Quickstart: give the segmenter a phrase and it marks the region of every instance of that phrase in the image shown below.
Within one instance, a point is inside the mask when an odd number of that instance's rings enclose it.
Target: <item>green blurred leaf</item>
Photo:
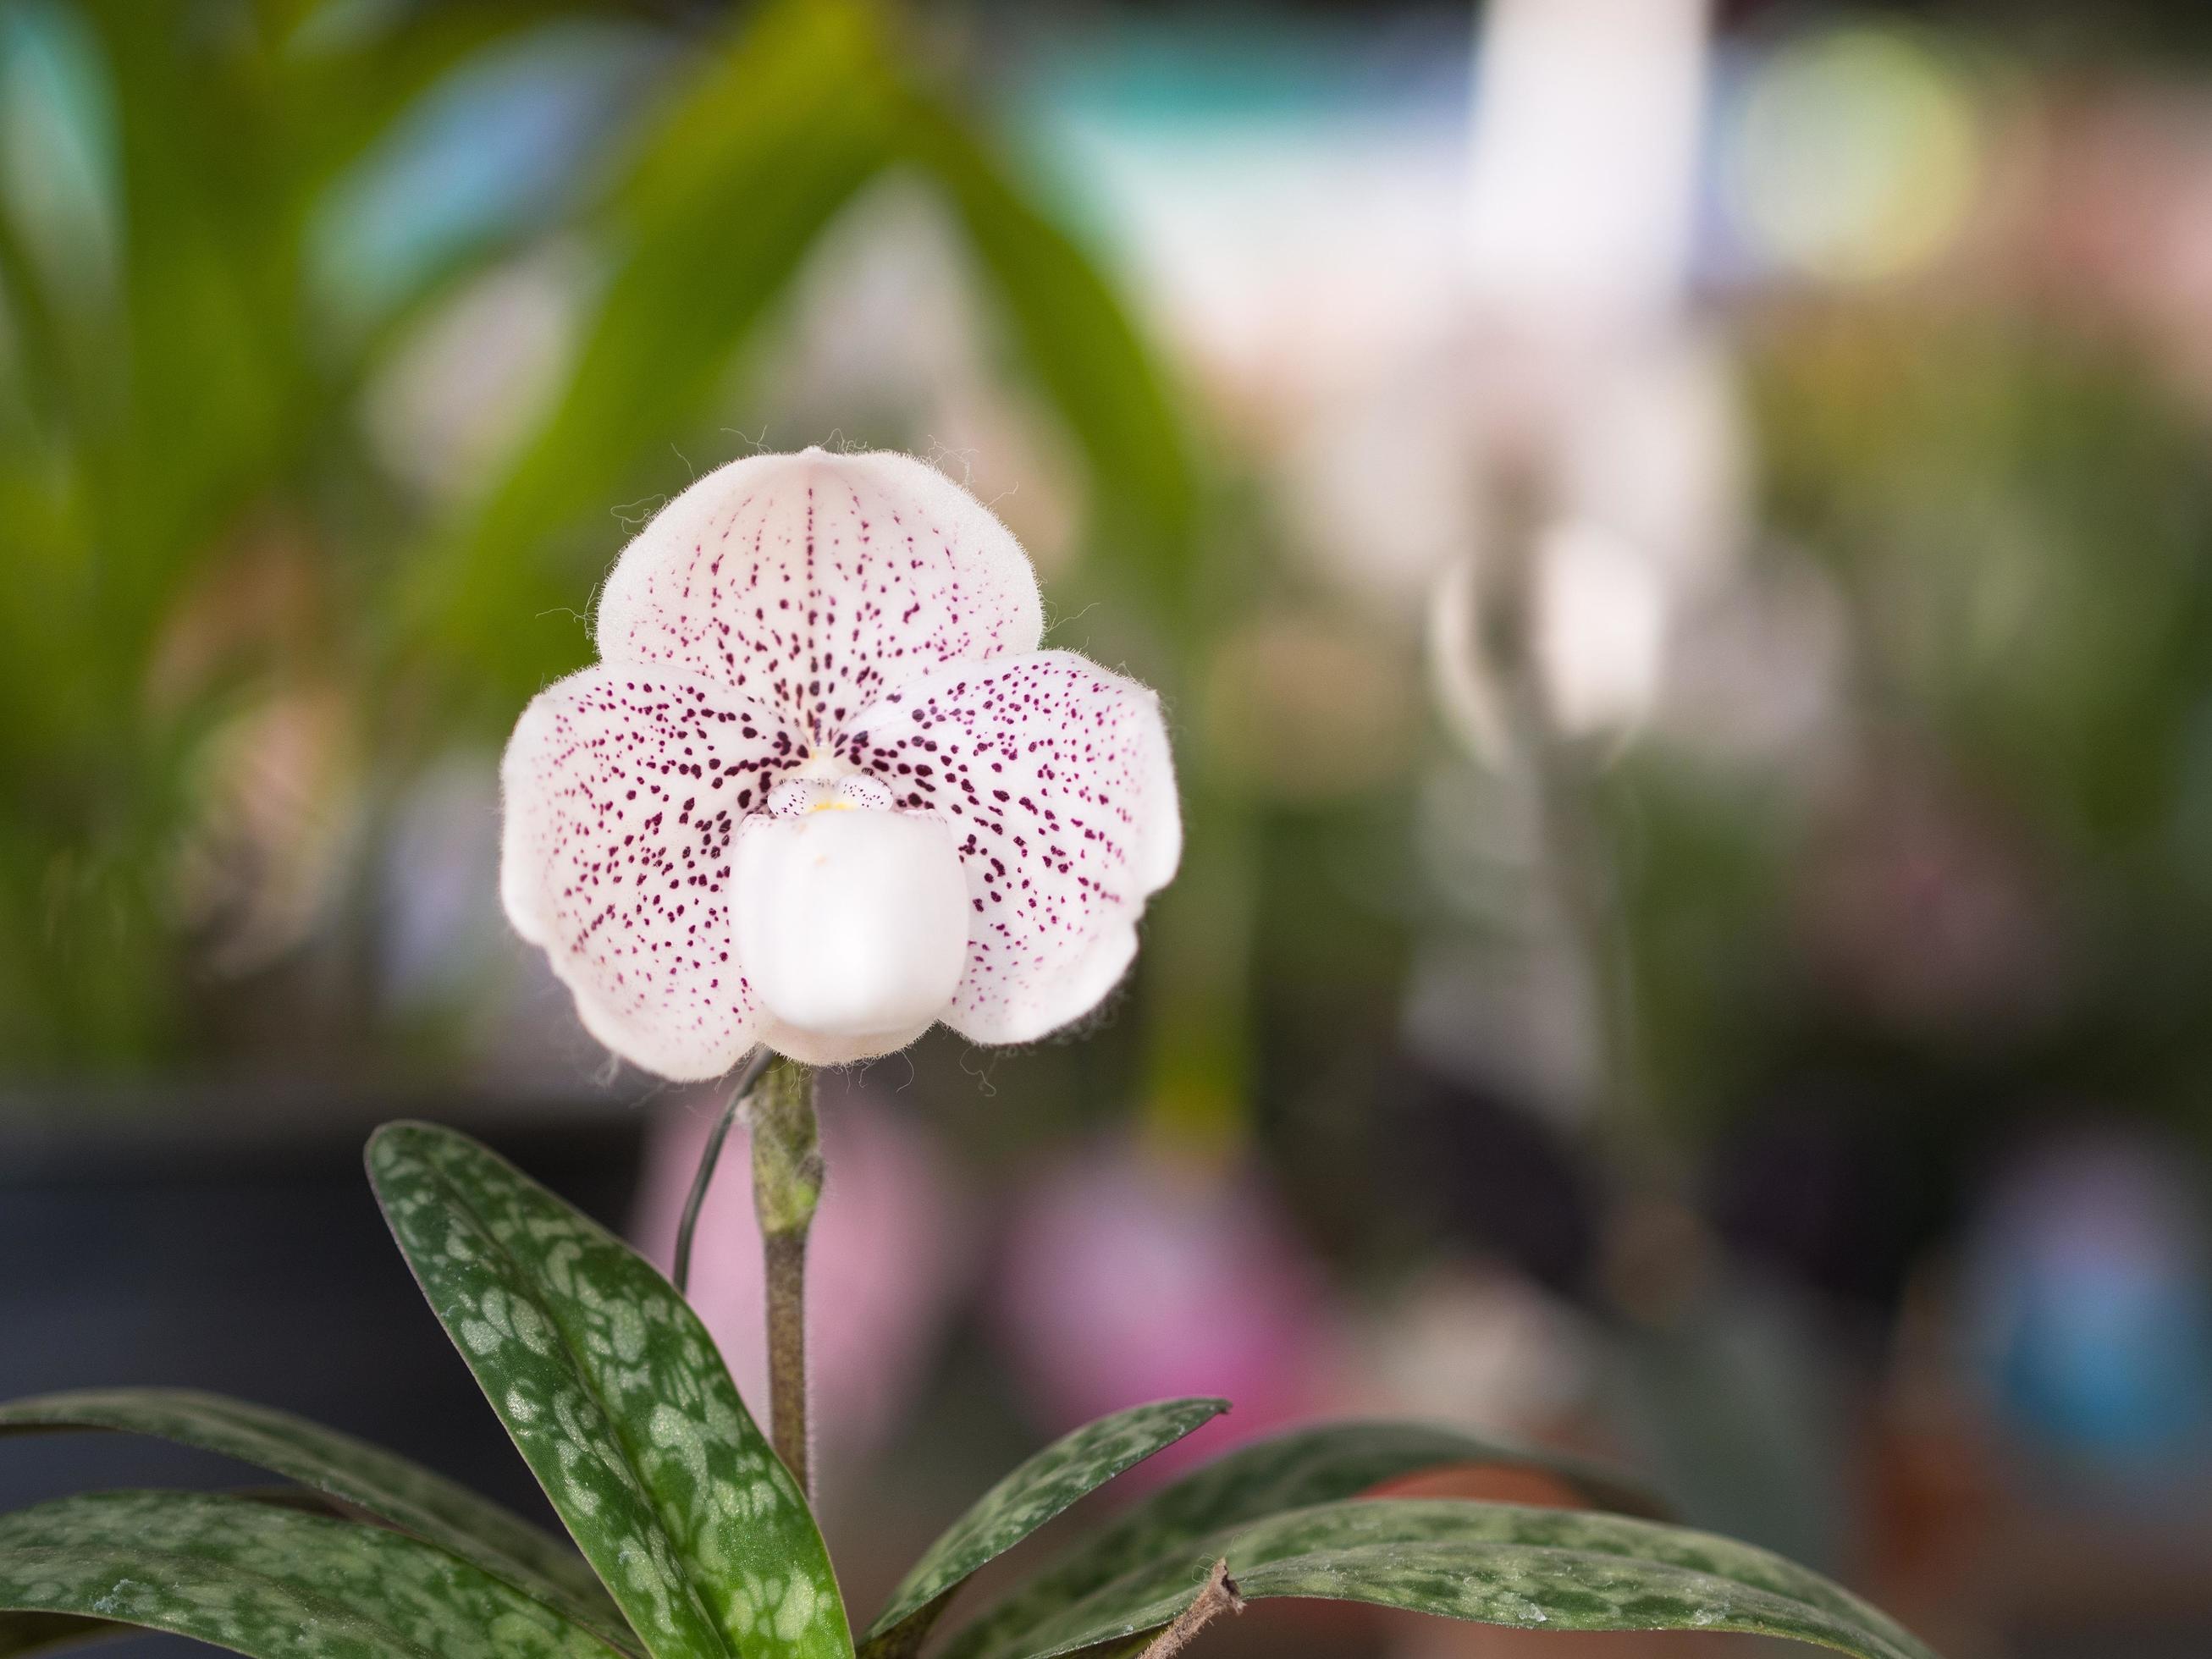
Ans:
[[[14,361],[6,364],[30,414],[42,423],[59,418],[58,404],[67,390],[61,367],[62,353],[41,283],[28,252],[4,208],[0,208],[0,325]]]
[[[1026,199],[960,122],[909,84],[873,9],[834,2],[773,6],[679,98],[641,142],[631,173],[614,191],[607,239],[616,262],[574,371],[554,411],[490,496],[459,548],[441,547],[425,564],[419,619],[467,657],[477,678],[491,667],[507,694],[524,694],[586,659],[588,641],[571,617],[583,578],[604,568],[617,537],[583,533],[652,480],[670,483],[665,447],[707,407],[734,357],[831,220],[866,185],[896,162],[913,166],[946,196],[1007,319],[1020,354],[1079,444],[1094,480],[1102,530],[1149,598],[1170,614],[1185,603],[1195,493],[1184,440],[1156,367],[1109,286],[1078,246]]]
[[[1024,1650],[1030,1633],[1101,1587],[1164,1559],[1182,1561],[1198,1540],[1271,1515],[1355,1496],[1390,1480],[1452,1466],[1488,1465],[1534,1470],[1552,1476],[1596,1504],[1644,1516],[1663,1512],[1660,1501],[1626,1479],[1584,1460],[1423,1424],[1352,1421],[1296,1431],[1239,1448],[1159,1492],[1076,1547],[957,1632],[944,1648],[944,1659],[973,1659]]]
[[[828,1556],[803,1496],[750,1418],[703,1325],[656,1269],[620,1241],[468,1137],[424,1123],[384,1127],[368,1144],[369,1175],[397,1239],[435,1311],[572,1534],[656,1659],[852,1659],[846,1614]]]
[[[950,1596],[969,1577],[1086,1495],[1136,1463],[1175,1443],[1231,1407],[1224,1400],[1194,1398],[1157,1402],[1125,1410],[1079,1428],[1029,1459],[981,1498],[933,1544],[898,1585],[868,1632],[862,1653],[872,1656],[912,1652]]]
[[[67,183],[75,241],[0,219],[7,356],[0,374],[0,507],[19,604],[0,615],[0,774],[26,781],[0,814],[0,1051],[20,1067],[109,1066],[223,1042],[232,983],[195,977],[216,950],[179,877],[179,849],[200,853],[226,781],[210,717],[310,689],[357,707],[373,794],[453,734],[454,716],[496,715],[590,653],[579,613],[624,530],[684,477],[674,448],[707,425],[733,368],[837,212],[890,166],[908,167],[950,199],[1020,350],[1087,459],[1100,527],[1117,550],[1101,574],[1176,589],[1191,509],[1188,471],[1153,370],[1103,283],[945,110],[916,91],[913,53],[866,0],[787,0],[753,9],[730,39],[704,38],[629,0],[480,0],[367,7],[259,0],[210,29],[197,0],[81,0],[35,9],[43,52],[70,69],[54,126],[88,160]],[[538,218],[483,213],[398,277],[374,313],[349,319],[331,294],[349,190],[449,112],[439,100],[538,33],[588,27],[641,48],[602,114],[639,94],[635,129],[561,183]],[[412,495],[362,438],[363,397],[449,296],[529,240],[555,234],[594,283],[564,383],[504,474],[463,505]],[[252,560],[279,553],[299,586],[278,605],[225,605],[220,592]],[[332,933],[366,928],[360,907],[335,907],[311,945],[350,962],[370,957]]]
[[[609,237],[617,261],[559,404],[488,501],[461,548],[440,548],[425,568],[424,617],[470,664],[471,679],[495,693],[524,694],[585,659],[588,643],[579,628],[516,625],[547,611],[566,614],[578,598],[578,566],[546,555],[560,532],[608,520],[646,453],[660,453],[708,401],[737,349],[831,218],[890,159],[894,104],[873,13],[859,5],[784,3],[765,11],[732,48],[718,53],[643,139],[632,173],[617,191]],[[603,532],[590,539],[589,568],[603,568],[615,538]]]
[[[1190,1604],[1212,1562],[1225,1558],[1237,1588],[1247,1600],[1295,1596],[1351,1601],[1512,1627],[1587,1631],[1711,1630],[1783,1637],[1870,1659],[1933,1659],[1930,1650],[1884,1615],[1824,1578],[1765,1551],[1713,1535],[1621,1516],[1466,1501],[1381,1500],[1341,1502],[1291,1512],[1212,1536],[1094,1593],[1015,1644],[990,1653],[1039,1659],[1165,1626]]]
[[[295,149],[287,164],[301,196],[322,185],[381,138],[418,99],[486,49],[567,21],[605,19],[627,9],[604,0],[442,0],[442,3],[390,8],[331,29],[320,15],[328,7],[311,5],[292,27],[273,30],[284,72],[273,81],[272,94]]]
[[[1023,356],[1083,449],[1103,496],[1097,505],[1117,555],[1133,560],[1149,598],[1172,615],[1187,605],[1196,495],[1184,438],[1156,365],[1096,263],[1017,189],[969,129],[927,98],[910,98],[905,136],[909,155],[947,194],[1011,323]]]
[[[86,1429],[153,1435],[271,1470],[342,1500],[455,1554],[586,1626],[616,1647],[630,1648],[635,1639],[588,1565],[568,1547],[468,1489],[383,1449],[285,1413],[206,1393],[150,1389],[81,1391],[30,1398],[0,1405],[0,1434]]]
[[[387,1659],[434,1653],[441,1659],[608,1659],[611,1651],[580,1627],[465,1561],[404,1534],[215,1495],[177,1492],[117,1492],[67,1498],[0,1516],[0,1607],[10,1612],[93,1617],[176,1632],[266,1659],[295,1659],[302,1653],[341,1659]],[[56,1627],[15,1623],[0,1640],[54,1639]]]

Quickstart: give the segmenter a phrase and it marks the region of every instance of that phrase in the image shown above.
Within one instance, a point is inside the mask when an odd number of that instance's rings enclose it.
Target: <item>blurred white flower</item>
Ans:
[[[1472,279],[1479,299],[1522,318],[1540,317],[1568,332],[1608,331],[1620,322],[1671,314],[1687,266],[1704,106],[1709,0],[1492,0],[1485,13],[1478,46],[1468,233]]]
[[[1557,726],[1571,736],[1634,728],[1648,717],[1656,696],[1668,623],[1669,597],[1650,559],[1635,545],[1591,522],[1569,521],[1553,525],[1535,546],[1534,649]]]
[[[1661,687],[1673,600],[1654,562],[1638,546],[1589,520],[1554,522],[1538,535],[1529,552],[1527,607],[1528,647],[1548,726],[1571,739],[1630,732],[1644,725],[1654,711]],[[1431,661],[1440,704],[1465,741],[1492,764],[1504,765],[1512,753],[1506,693],[1484,635],[1482,590],[1473,560],[1463,560],[1446,572],[1431,612]]]
[[[1431,656],[1448,716],[1487,760],[1500,764],[1510,746],[1486,607],[1519,582],[1547,709],[1573,735],[1631,731],[1650,719],[1668,672],[1668,645],[1679,621],[1724,587],[1747,532],[1747,451],[1726,355],[1714,338],[1686,329],[1616,341],[1606,350],[1555,351],[1547,343],[1484,332],[1389,368],[1320,411],[1287,459],[1283,482],[1317,552],[1353,585],[1395,606],[1427,600]],[[1510,526],[1499,482],[1510,474],[1525,488],[1532,527]]]

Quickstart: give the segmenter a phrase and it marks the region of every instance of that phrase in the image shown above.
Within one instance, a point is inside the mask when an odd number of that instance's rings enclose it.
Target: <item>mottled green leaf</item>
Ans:
[[[458,1484],[383,1449],[283,1412],[216,1395],[177,1389],[79,1390],[0,1404],[0,1434],[85,1429],[153,1435],[271,1470],[341,1500],[458,1555],[588,1627],[616,1646],[634,1647],[635,1639],[589,1566],[568,1546]]]
[[[16,1656],[130,1632],[131,1627],[111,1620],[67,1614],[0,1610],[0,1659],[15,1659]],[[356,1507],[321,1492],[298,1486],[235,1489],[222,1494],[228,1498],[283,1508],[326,1519],[359,1522],[369,1518]],[[584,1627],[605,1640],[605,1633],[580,1620]],[[632,1655],[635,1648],[625,1645],[622,1652]]]
[[[1092,1590],[1164,1557],[1181,1559],[1189,1545],[1216,1532],[1276,1513],[1354,1496],[1389,1480],[1450,1466],[1482,1465],[1533,1469],[1548,1474],[1601,1507],[1651,1516],[1665,1512],[1657,1499],[1626,1478],[1582,1459],[1427,1424],[1349,1421],[1298,1430],[1240,1447],[1166,1487],[1081,1543],[957,1632],[945,1649],[945,1659],[971,1659],[1017,1649],[1024,1635]]]
[[[658,1272],[629,1247],[468,1137],[432,1125],[401,1122],[381,1128],[368,1145],[369,1174],[396,1237],[434,1309],[572,1534],[656,1659],[849,1659],[853,1651],[842,1601],[823,1544],[803,1496],[749,1415],[703,1325]]]
[[[610,1659],[611,1650],[581,1627],[459,1558],[402,1533],[202,1492],[113,1492],[64,1499],[0,1516],[0,1607],[18,1613],[73,1615],[166,1630],[266,1659]]]
[[[866,1649],[876,1654],[911,1651],[951,1593],[981,1566],[1018,1543],[1084,1496],[1229,1409],[1228,1401],[1193,1397],[1152,1403],[1110,1415],[1074,1431],[1030,1458],[986,1493],[940,1536],[894,1590],[886,1607],[870,1628]]]
[[[1620,1516],[1464,1501],[1374,1499],[1322,1504],[1223,1531],[1091,1593],[1003,1652],[1041,1659],[1164,1626],[1189,1604],[1212,1561],[1224,1559],[1243,1598],[1301,1597],[1354,1601],[1513,1627],[1589,1631],[1714,1630],[1780,1636],[1871,1659],[1933,1659],[1930,1650],[1884,1615],[1829,1581],[1766,1551],[1707,1534]]]

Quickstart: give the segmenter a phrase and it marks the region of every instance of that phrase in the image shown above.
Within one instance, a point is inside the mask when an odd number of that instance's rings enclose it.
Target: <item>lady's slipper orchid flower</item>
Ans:
[[[1082,1017],[1108,995],[1134,956],[1138,915],[1176,867],[1182,834],[1169,744],[1155,694],[1072,653],[1040,651],[1042,603],[1027,556],[988,509],[926,464],[893,453],[842,455],[815,450],[737,460],[702,479],[666,507],[621,554],[600,599],[596,630],[602,661],[543,691],[522,714],[503,761],[502,900],[514,927],[547,953],[592,1036],[634,1064],[676,1080],[720,1076],[758,1042],[805,1063],[838,1064],[898,1049],[939,1019],[978,1043],[1030,1042]]]

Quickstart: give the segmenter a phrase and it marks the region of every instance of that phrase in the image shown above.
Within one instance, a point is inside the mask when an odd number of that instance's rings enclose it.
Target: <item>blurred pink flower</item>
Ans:
[[[2045,1023],[2063,1008],[2069,989],[2067,906],[2052,872],[2020,823],[1910,751],[1884,744],[1867,752],[1858,774],[1831,807],[1800,874],[1795,907],[1806,954],[1825,982],[1875,1018],[1901,1030],[1947,1031],[1982,1042],[2002,1042]]]
[[[1228,1433],[1241,1439],[1330,1406],[1335,1391],[1334,1318],[1323,1276],[1260,1181],[1249,1174],[1183,1171],[1127,1145],[1108,1144],[1024,1186],[1011,1226],[999,1299],[1000,1324],[1015,1364],[1050,1428],[1071,1425],[1141,1401],[1182,1395],[1220,1395],[1234,1402]],[[1216,1432],[1200,1452],[1208,1456],[1224,1443]],[[1155,1461],[1172,1468],[1173,1451]]]

